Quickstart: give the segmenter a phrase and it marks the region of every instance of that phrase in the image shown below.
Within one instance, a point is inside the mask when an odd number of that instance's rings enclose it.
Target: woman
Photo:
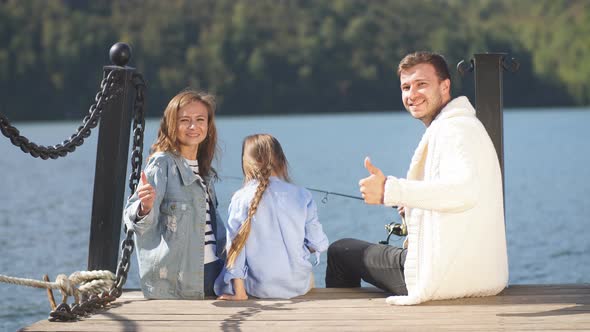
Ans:
[[[169,103],[161,120],[158,136],[136,192],[128,201],[124,214],[126,226],[135,232],[142,291],[146,298],[159,299],[200,299],[214,295],[213,284],[224,264],[225,228],[217,210],[217,201],[212,181],[217,175],[211,165],[217,148],[217,136],[214,118],[215,100],[213,95],[186,89],[176,95]]]

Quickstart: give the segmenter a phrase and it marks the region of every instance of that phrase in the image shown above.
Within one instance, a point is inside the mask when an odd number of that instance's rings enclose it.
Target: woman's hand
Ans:
[[[152,209],[156,194],[154,189],[148,181],[146,175],[142,170],[141,174],[141,178],[140,183],[137,189],[137,193],[141,203],[139,210],[139,216],[142,217],[148,214]]]

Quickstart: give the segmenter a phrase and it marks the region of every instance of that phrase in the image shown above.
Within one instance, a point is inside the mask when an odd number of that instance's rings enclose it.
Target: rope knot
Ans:
[[[68,296],[72,296],[75,295],[74,292],[75,289],[72,283],[69,278],[65,275],[61,274],[56,277],[56,281],[55,282],[58,286],[63,298],[63,302],[65,302]]]

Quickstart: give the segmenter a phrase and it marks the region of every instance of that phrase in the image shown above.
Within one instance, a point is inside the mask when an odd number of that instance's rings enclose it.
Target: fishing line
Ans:
[[[364,201],[362,197],[345,194],[329,191],[318,189],[306,187],[303,187],[308,190],[324,194],[324,196],[321,201],[322,203],[326,204],[328,201],[328,196],[331,195],[339,196]],[[243,181],[243,177],[230,176],[220,176],[220,178],[224,178]]]

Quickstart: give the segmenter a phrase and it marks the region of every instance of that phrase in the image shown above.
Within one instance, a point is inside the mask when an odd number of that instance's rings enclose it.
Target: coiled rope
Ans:
[[[114,283],[115,279],[115,275],[111,271],[105,270],[97,270],[95,271],[79,271],[72,273],[69,277],[63,274],[57,275],[55,282],[43,281],[32,279],[12,277],[0,274],[0,282],[44,289],[58,289],[62,295],[62,303],[66,303],[68,296],[74,296],[75,303],[79,303],[80,295],[99,294],[110,289]],[[76,287],[79,283],[80,287]]]

